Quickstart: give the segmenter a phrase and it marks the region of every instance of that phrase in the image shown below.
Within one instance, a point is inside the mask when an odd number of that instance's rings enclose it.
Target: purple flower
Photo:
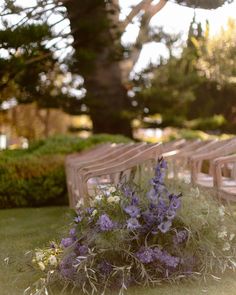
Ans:
[[[163,253],[160,249],[156,247],[156,248],[153,249],[153,257],[156,261],[157,260],[161,261],[162,259]]]
[[[99,265],[98,263],[98,268],[103,275],[107,276],[111,273],[113,268],[111,264],[106,261],[102,261]]]
[[[176,195],[172,194],[170,195],[169,196],[170,204],[170,208],[176,210],[180,207],[181,203],[180,199],[181,193],[180,195]]]
[[[173,239],[174,244],[180,244],[184,242],[188,238],[188,234],[187,230],[182,230],[178,232],[177,232]]]
[[[137,206],[139,203],[139,199],[137,195],[133,195],[131,201],[131,205]]]
[[[166,215],[167,219],[172,220],[174,219],[176,215],[176,211],[171,209],[172,208],[169,208],[166,213]]]
[[[164,233],[168,232],[172,224],[173,223],[169,220],[165,222],[162,222],[158,227],[161,232]]]
[[[91,215],[94,210],[95,209],[90,207],[86,209],[87,213]]]
[[[168,208],[165,202],[163,201],[165,200],[160,199],[157,206],[157,210],[159,215],[164,215],[166,212]]]
[[[136,257],[140,260],[141,263],[146,264],[153,262],[153,250],[151,248],[145,247],[141,247],[139,251],[136,253]]]
[[[78,216],[74,218],[74,222],[78,223],[82,221],[82,217]]]
[[[152,202],[156,202],[158,198],[158,195],[155,189],[153,187],[147,194],[147,198]]]
[[[133,193],[132,189],[128,186],[127,185],[123,185],[121,188],[121,189],[126,197],[128,198],[132,197]]]
[[[139,222],[136,218],[131,218],[127,220],[127,228],[133,230],[140,228],[141,226]]]
[[[147,225],[151,226],[155,223],[156,219],[155,215],[149,210],[146,210],[143,214],[142,212],[142,216],[144,220]]]
[[[101,231],[109,231],[113,229],[114,227],[114,225],[112,221],[107,214],[102,214],[104,215],[101,215],[98,221],[98,223],[100,227]]]
[[[168,252],[163,252],[162,262],[168,267],[172,268],[176,268],[180,262],[180,258],[178,257],[172,256],[167,253]]]
[[[70,229],[69,233],[71,237],[75,237],[76,235],[76,230],[77,229],[74,228]]]
[[[61,241],[61,246],[63,246],[65,248],[69,247],[74,243],[74,239],[70,238],[63,238]]]
[[[166,265],[167,267],[172,268],[176,268],[180,262],[180,258],[178,257],[172,256],[168,253],[165,251],[163,251],[158,248],[154,248],[153,251],[153,259],[156,260],[157,260]]]
[[[76,271],[74,267],[70,268],[61,268],[60,270],[60,274],[64,277],[68,279],[73,279],[74,275],[75,275]]]
[[[76,256],[74,253],[70,253],[70,254],[64,257],[60,263],[59,268],[60,274],[64,277],[68,279],[72,279],[76,272],[75,268],[73,266]]]
[[[133,218],[139,217],[137,216],[140,214],[140,210],[137,206],[131,205],[128,206],[123,210],[128,214]]]
[[[81,256],[86,256],[84,255],[88,254],[88,247],[85,245],[79,245],[77,249],[78,249],[79,253]]]
[[[164,159],[163,157],[158,159],[158,163],[159,167],[163,169],[167,169],[168,167],[167,163]]]

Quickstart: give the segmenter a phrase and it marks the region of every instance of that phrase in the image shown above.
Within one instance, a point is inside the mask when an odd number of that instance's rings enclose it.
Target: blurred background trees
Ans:
[[[161,121],[158,125],[162,127],[170,126],[181,127],[185,127],[204,130],[219,130],[229,132],[235,132],[236,92],[235,68],[236,60],[236,52],[235,43],[236,39],[235,20],[229,19],[227,28],[222,30],[219,35],[213,37],[209,37],[209,24],[207,23],[204,29],[194,18],[189,29],[187,44],[183,47],[181,55],[177,57],[171,56],[167,62],[162,63],[156,67],[151,67],[136,77],[135,84],[140,87],[136,97],[138,104],[142,104],[147,108],[149,114],[159,113],[161,116]],[[140,117],[142,118],[146,116],[144,111]]]
[[[43,125],[43,135],[47,137],[50,133],[48,125],[50,110],[57,108],[73,115],[88,114],[92,120],[94,133],[119,133],[132,135],[131,121],[138,117],[141,121],[148,115],[160,114],[159,127],[171,126],[199,128],[208,130],[209,123],[213,129],[221,127],[232,132],[235,121],[235,66],[235,23],[231,21],[228,28],[215,38],[209,38],[209,27],[203,28],[194,19],[190,26],[188,40],[181,50],[178,56],[172,54],[173,48],[179,42],[180,36],[168,34],[161,28],[151,28],[150,23],[151,18],[165,7],[166,1],[143,0],[134,5],[125,19],[121,21],[119,1],[89,0],[85,1],[65,0],[38,0],[27,6],[13,0],[8,0],[1,3],[1,21],[0,42],[1,46],[0,65],[0,103],[14,98],[17,104],[34,103],[35,113],[44,114],[40,119]],[[130,74],[140,55],[143,45],[151,41],[162,42],[170,53],[168,60],[161,60],[160,64],[150,67],[131,80]],[[230,1],[216,0],[175,0],[178,4],[194,8],[215,9]],[[127,27],[136,18],[140,27],[136,40],[133,44],[125,45],[120,41]]]

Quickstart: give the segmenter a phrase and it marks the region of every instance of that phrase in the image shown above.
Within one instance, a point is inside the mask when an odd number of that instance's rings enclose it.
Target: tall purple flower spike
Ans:
[[[114,227],[114,225],[112,221],[107,214],[102,214],[104,215],[101,215],[98,221],[98,225],[100,226],[101,231],[109,231],[113,229]]]

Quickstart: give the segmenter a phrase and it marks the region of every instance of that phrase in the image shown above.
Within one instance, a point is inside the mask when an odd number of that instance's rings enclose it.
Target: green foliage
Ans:
[[[190,127],[191,129],[200,130],[212,130],[221,129],[226,123],[226,122],[225,118],[221,115],[214,115],[213,117],[205,118],[199,118],[188,122],[188,126],[186,123],[186,127]]]
[[[130,139],[120,136],[102,135],[91,136],[89,139],[81,139],[76,137],[64,136],[52,137],[47,140],[43,140],[33,143],[28,150],[5,151],[0,153],[0,208],[24,207],[29,206],[38,206],[67,204],[66,185],[64,166],[64,160],[66,155],[75,152],[81,151],[89,148],[96,144],[104,142],[128,142]]]
[[[6,29],[0,31],[0,39],[1,47],[4,48],[8,49],[12,48],[16,49],[22,46],[27,49],[27,46],[37,46],[37,42],[41,42],[43,40],[47,37],[47,38],[51,37],[51,33],[47,24],[30,24],[32,25],[21,26],[14,29],[10,28],[6,28]]]
[[[0,210],[0,236],[2,237],[0,245],[0,285],[1,295],[22,295],[27,287],[34,281],[40,278],[41,274],[32,273],[32,270],[25,263],[25,254],[29,249],[42,248],[52,239],[57,241],[64,233],[66,224],[70,222],[69,212],[67,208],[63,207],[45,207],[43,208],[32,208]],[[131,288],[128,295],[173,295],[188,294],[195,295],[204,294],[202,290],[207,290],[207,295],[230,295],[234,294],[236,287],[236,273],[226,273],[219,282],[216,280],[197,281],[187,282],[180,284],[164,284],[155,288],[146,286],[144,287],[139,286],[135,288]],[[61,295],[62,285],[56,284],[50,288],[49,295]],[[63,295],[71,295],[71,289],[63,291]],[[81,292],[76,290],[75,295],[81,295]],[[114,291],[106,294],[114,295]],[[4,259],[9,257],[9,263]],[[29,258],[29,263],[32,261]],[[29,293],[25,292],[26,295]]]
[[[215,9],[221,6],[227,2],[230,3],[233,1],[231,0],[175,0],[178,4],[185,5],[189,7],[197,8],[210,9]]]
[[[234,223],[235,217],[228,208],[218,203],[214,198],[214,192],[208,192],[195,188],[188,184],[172,179],[168,181],[168,187],[163,184],[163,168],[157,166],[155,176],[152,180],[153,189],[148,188],[148,195],[143,186],[143,178],[136,183],[136,189],[132,186],[126,184],[122,189],[108,186],[90,201],[89,207],[84,206],[82,201],[78,202],[76,211],[66,237],[62,239],[60,244],[55,242],[49,248],[37,249],[35,253],[31,259],[34,267],[41,270],[41,280],[32,287],[30,294],[42,294],[54,284],[64,286],[65,289],[79,291],[83,294],[108,293],[123,295],[129,293],[129,289],[132,285],[157,286],[164,282],[171,283],[176,283],[182,280],[216,278],[220,276],[227,270],[236,270],[236,233]],[[153,171],[147,171],[144,166],[140,168],[148,176],[153,175]],[[160,226],[167,222],[168,224],[167,228]],[[180,190],[184,194],[179,194]]]
[[[167,62],[160,65],[154,69],[150,68],[153,78],[145,80],[144,72],[142,78],[139,82],[142,86],[142,90],[137,96],[137,100],[143,107],[147,107],[151,114],[159,113],[162,117],[161,127],[169,126],[205,130],[215,130],[232,133],[235,132],[235,97],[236,93],[235,80],[235,30],[236,26],[234,21],[230,20],[227,29],[222,31],[219,36],[209,39],[209,25],[203,30],[200,24],[195,22],[195,17],[190,25],[187,43],[179,57],[175,57],[171,56]]]

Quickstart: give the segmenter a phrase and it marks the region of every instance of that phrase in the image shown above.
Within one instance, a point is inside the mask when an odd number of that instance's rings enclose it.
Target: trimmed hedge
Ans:
[[[26,150],[17,150],[0,152],[0,208],[26,207],[56,205],[63,205],[67,204],[67,195],[65,175],[64,164],[65,156],[71,153],[81,151],[90,148],[96,144],[107,142],[128,142],[130,139],[120,136],[105,135],[105,134],[91,136],[89,139],[82,139],[77,137],[67,136],[59,136],[50,138],[47,140],[42,140],[34,143]]]

